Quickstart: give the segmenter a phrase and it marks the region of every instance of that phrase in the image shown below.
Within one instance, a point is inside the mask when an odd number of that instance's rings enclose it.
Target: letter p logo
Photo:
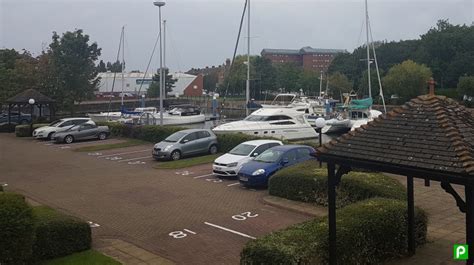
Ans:
[[[468,254],[468,245],[461,245],[455,244],[453,248],[453,259],[456,260],[467,260],[469,255]]]

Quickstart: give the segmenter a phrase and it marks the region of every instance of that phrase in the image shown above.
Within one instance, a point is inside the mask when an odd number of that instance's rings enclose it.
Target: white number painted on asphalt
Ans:
[[[118,160],[121,160],[122,158],[123,157],[113,156],[115,157],[110,157],[104,158],[112,161]]]
[[[96,152],[94,153],[88,153],[89,156],[97,156],[102,155],[102,153]]]
[[[184,176],[192,174],[194,172],[186,171],[178,171],[174,173],[178,175],[183,175]]]
[[[248,218],[254,218],[258,216],[258,214],[253,214],[250,212],[245,212],[241,213],[242,214],[232,216],[232,219],[240,221],[246,220]]]
[[[205,180],[211,182],[212,181],[214,183],[219,183],[223,182],[222,179],[207,179]]]
[[[129,165],[146,164],[146,162],[142,161],[135,161],[133,162],[128,162]]]
[[[174,231],[170,233],[169,232],[169,237],[170,236],[176,239],[180,239],[184,238],[188,236],[188,234],[187,234],[182,231]],[[183,230],[191,234],[196,234],[196,232],[190,231],[192,230],[184,229]]]

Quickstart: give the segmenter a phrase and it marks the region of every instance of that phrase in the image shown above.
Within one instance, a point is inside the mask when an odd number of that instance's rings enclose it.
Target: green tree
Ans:
[[[301,67],[291,63],[285,63],[276,66],[277,74],[277,84],[278,88],[280,88],[284,91],[291,92],[295,92],[302,88],[299,84],[300,77],[302,73],[302,71]]]
[[[347,77],[343,74],[339,72],[335,72],[335,73],[330,74],[328,78],[329,82],[329,90],[330,96],[331,94],[333,98],[340,98],[343,93],[347,93],[351,91],[352,89],[352,84]]]
[[[159,97],[160,93],[160,71],[158,70],[156,74],[153,77],[153,81],[150,85],[147,92],[147,96],[150,97]],[[173,78],[172,74],[169,74],[169,69],[165,68],[165,97],[167,97],[167,93],[172,92],[174,85],[176,81],[178,80]]]
[[[317,73],[312,71],[302,71],[299,76],[299,79],[297,83],[297,86],[304,90],[303,91],[305,95],[319,95],[320,81],[320,74]],[[324,91],[325,87],[322,87],[323,91]]]
[[[265,93],[277,90],[276,83],[276,71],[271,62],[272,61],[267,58],[259,56],[256,56],[251,62],[254,69],[255,81],[253,84],[255,89],[258,89],[258,94],[257,92],[255,98],[262,98],[262,93]]]
[[[102,61],[104,60],[100,60],[100,61],[97,67],[98,72],[107,72],[106,64]]]
[[[112,63],[111,62],[107,62],[106,66],[106,70],[111,72],[113,73],[117,73],[122,72],[122,63],[120,61],[116,61]],[[125,64],[123,64],[123,69],[125,69]]]
[[[426,94],[427,83],[428,79],[433,75],[430,69],[424,65],[418,64],[410,60],[407,60],[400,64],[394,66],[389,70],[387,74],[383,79],[384,91],[387,96],[394,95],[398,95],[402,100],[406,101],[417,96],[422,94]]]
[[[457,87],[458,95],[462,97],[465,95],[474,97],[474,76],[463,76],[459,78],[458,86]]]
[[[376,70],[376,69],[371,68],[371,79],[370,77],[371,83],[371,89],[372,97],[375,101],[380,93],[380,90],[378,76]],[[368,77],[367,70],[362,71],[362,75],[359,80],[359,88],[358,92],[359,94],[364,96],[368,96]],[[381,79],[383,75],[384,77],[384,70],[379,68]]]
[[[101,54],[101,50],[96,43],[89,44],[90,39],[88,35],[84,34],[82,30],[79,29],[72,32],[68,31],[60,36],[55,32],[53,32],[52,41],[47,52],[49,69],[49,74],[51,77],[50,83],[46,85],[48,89],[51,89],[48,94],[54,98],[62,109],[70,111],[73,115],[75,102],[80,102],[87,99],[92,98],[100,80],[97,76],[98,72],[95,62]]]
[[[203,86],[205,91],[215,91],[217,85],[218,79],[218,73],[217,71],[213,71],[203,76]]]
[[[221,95],[226,96],[232,95],[233,96],[241,96],[245,95],[247,74],[247,67],[246,63],[247,61],[247,57],[242,55],[237,55],[233,63],[232,68],[230,72],[226,73],[225,78],[223,84],[219,87],[219,91]],[[250,79],[255,79],[255,72],[254,74],[255,68],[252,63],[255,59],[255,56],[251,56],[250,59],[251,62],[250,67]]]

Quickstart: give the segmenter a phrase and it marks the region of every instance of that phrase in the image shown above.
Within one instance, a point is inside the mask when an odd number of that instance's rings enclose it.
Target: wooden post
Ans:
[[[414,255],[416,250],[415,241],[414,220],[414,188],[413,177],[411,176],[407,176],[407,210],[408,214],[407,225],[408,229],[407,233],[408,247],[408,251],[409,255]]]
[[[469,185],[465,185],[465,192],[466,214],[466,243],[468,246],[468,250],[469,258],[466,262],[466,264],[471,265],[473,265],[474,261],[474,247],[473,243],[474,237],[474,221],[473,217],[474,211],[474,201],[473,203],[474,193],[473,188]]]
[[[335,168],[335,164],[331,163],[327,163],[328,173],[328,179],[327,183],[328,187],[328,219],[329,241],[329,265],[336,265],[337,260],[336,259],[337,252],[336,249],[336,191]]]

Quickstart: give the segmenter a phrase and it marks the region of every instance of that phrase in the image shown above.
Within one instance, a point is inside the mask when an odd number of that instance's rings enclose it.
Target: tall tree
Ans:
[[[459,96],[463,97],[464,95],[474,97],[474,76],[463,76],[459,78],[459,80],[457,88]]]
[[[106,70],[111,72],[114,73],[118,73],[122,71],[122,63],[120,61],[116,61],[112,63],[110,62],[107,63]],[[125,67],[125,65],[123,65],[123,70]]]
[[[305,94],[308,95],[319,95],[320,81],[320,77],[318,73],[311,71],[304,71],[300,73],[298,83],[297,81],[297,86],[302,89]],[[323,86],[323,90],[324,92],[324,88]]]
[[[106,64],[102,61],[104,60],[100,60],[100,61],[97,67],[98,72],[107,72]]]
[[[291,63],[283,63],[285,64],[281,64],[276,67],[277,71],[277,86],[280,88],[284,91],[289,92],[295,92],[302,88],[301,87],[298,82],[300,78],[302,71],[301,67]]]
[[[335,72],[335,73],[330,74],[328,78],[329,82],[329,91],[330,95],[334,98],[340,98],[343,93],[347,93],[351,91],[352,89],[352,84],[347,77],[343,74],[339,72]]]
[[[52,73],[56,79],[56,83],[51,86],[52,90],[50,94],[55,98],[62,108],[74,114],[74,103],[79,102],[91,98],[96,90],[100,80],[97,76],[98,72],[95,62],[101,54],[101,50],[96,43],[89,44],[89,35],[83,34],[83,30],[79,29],[72,32],[68,31],[60,36],[55,32],[53,32],[52,41],[47,52],[50,60],[50,64]]]
[[[153,81],[150,85],[147,92],[147,96],[150,97],[159,97],[160,93],[160,71],[158,70],[156,74],[153,77]],[[177,81],[178,80],[173,78],[172,74],[169,73],[169,69],[165,68],[165,98],[167,95],[167,93],[172,92],[174,85]]]
[[[427,82],[432,75],[432,73],[430,69],[424,65],[418,64],[410,60],[407,60],[400,64],[394,66],[388,71],[387,75],[383,79],[383,83],[386,96],[397,95],[402,101],[406,101],[417,96],[422,94],[426,94]]]
[[[277,89],[276,84],[276,71],[271,62],[268,58],[262,57],[257,55],[251,62],[254,69],[255,80],[254,85],[255,89],[259,90],[255,97],[257,98],[261,98],[263,93],[270,91],[274,91]]]

